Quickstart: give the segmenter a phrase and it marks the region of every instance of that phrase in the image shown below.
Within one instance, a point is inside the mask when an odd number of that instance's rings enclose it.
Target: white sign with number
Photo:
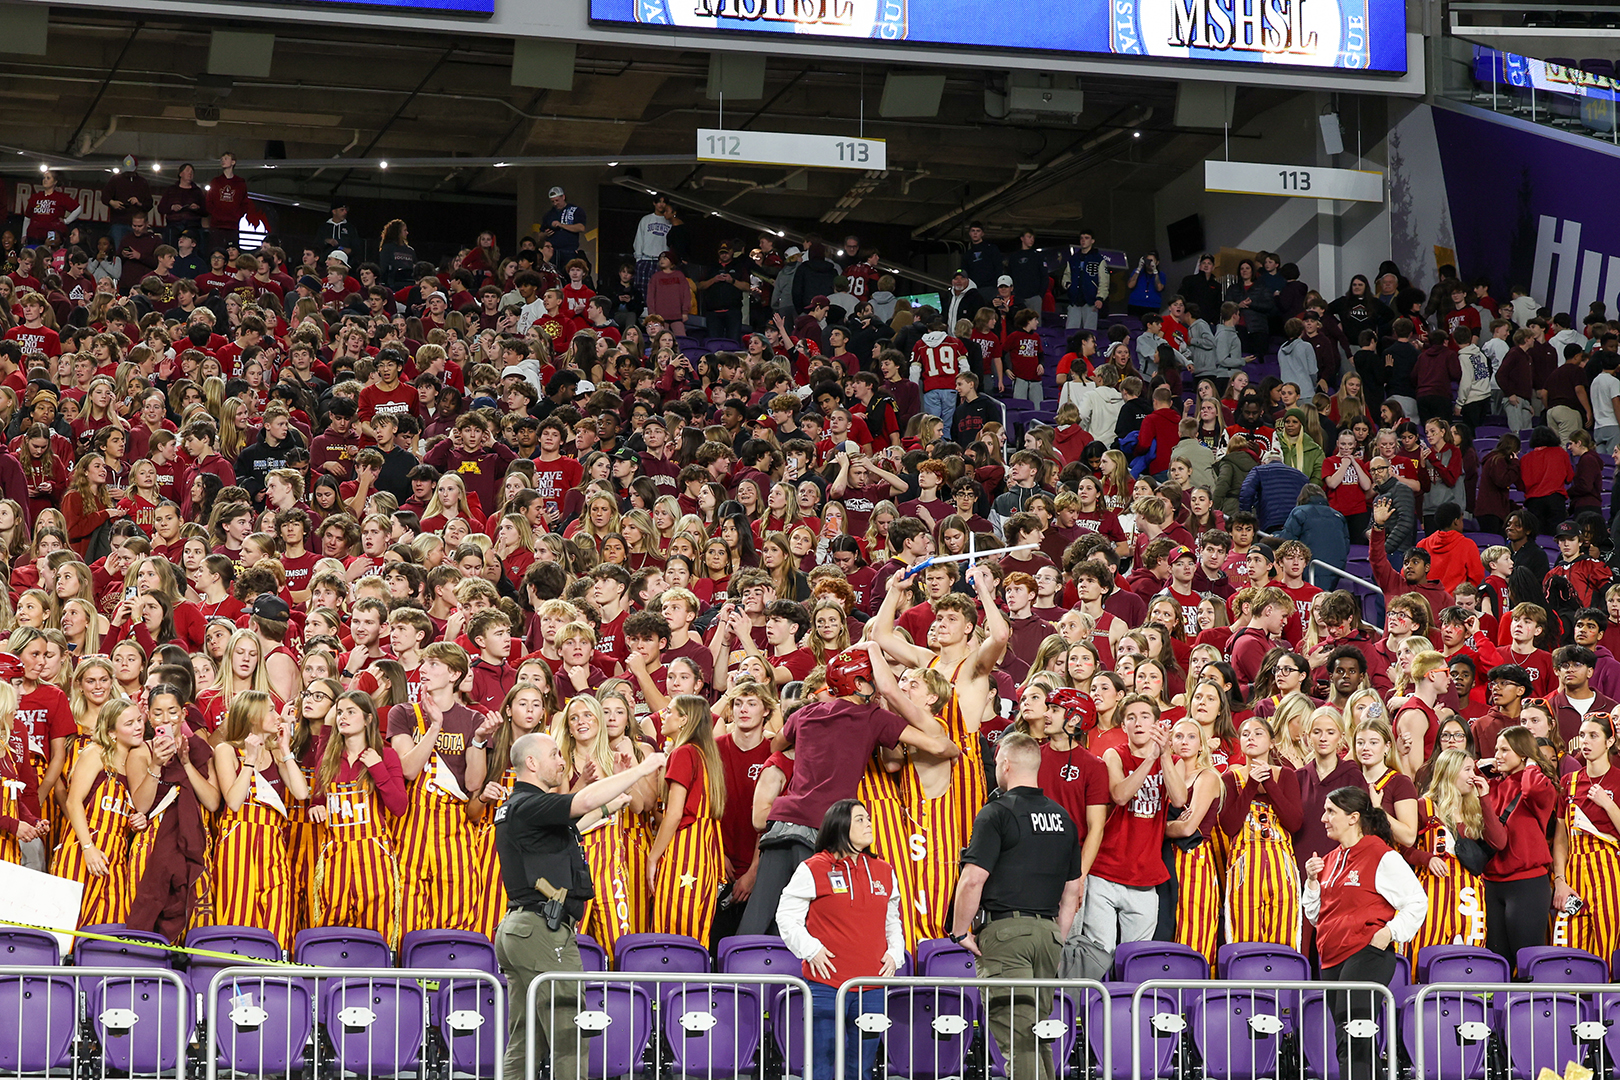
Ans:
[[[745,163],[868,170],[886,170],[886,144],[884,140],[774,132],[698,129],[696,157],[701,161]]]
[[[1383,202],[1385,198],[1383,173],[1345,169],[1306,167],[1291,165],[1207,160],[1205,164],[1205,191],[1348,201]]]

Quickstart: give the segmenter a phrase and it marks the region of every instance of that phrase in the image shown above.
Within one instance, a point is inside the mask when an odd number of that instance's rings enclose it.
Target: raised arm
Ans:
[[[974,675],[983,676],[994,670],[1003,659],[1010,637],[1010,625],[996,602],[993,576],[988,570],[981,567],[975,567],[967,572],[968,583],[974,588],[985,613],[986,638],[975,653],[973,669]]]
[[[905,641],[894,632],[894,621],[900,591],[910,587],[906,584],[905,571],[896,571],[886,581],[886,594],[877,612],[869,626],[871,637],[886,653],[911,667],[925,666],[933,657],[933,653],[923,647]]]

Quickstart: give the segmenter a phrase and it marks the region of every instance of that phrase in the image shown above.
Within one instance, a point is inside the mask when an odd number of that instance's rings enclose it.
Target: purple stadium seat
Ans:
[[[1086,1020],[1087,1043],[1100,1072],[1104,1058],[1103,1039],[1111,1039],[1112,1063],[1110,1074],[1101,1080],[1133,1080],[1132,1037],[1133,983],[1105,983],[1110,996],[1106,1008],[1102,996],[1092,991],[1080,991]],[[1141,999],[1140,1042],[1143,1053],[1140,1076],[1144,1080],[1172,1075],[1181,1032],[1185,1027],[1182,1009],[1174,993],[1167,990],[1145,992]]]
[[[306,1067],[304,1053],[313,1033],[314,1023],[310,988],[304,980],[292,978],[258,978],[219,985],[216,997],[219,1022],[214,1035],[218,1067],[249,1075],[276,1075]],[[249,1001],[235,1002],[233,998],[248,996]]]
[[[640,1068],[643,1056],[651,1039],[653,1024],[652,998],[645,986],[605,984],[584,984],[581,999],[582,1013],[604,1014],[609,1021],[599,1032],[578,1031],[584,1047],[580,1057],[586,1064],[586,1076],[592,1080],[625,1076]]]
[[[1191,1025],[1193,1040],[1204,1063],[1204,1075],[1210,1080],[1256,1080],[1277,1075],[1284,1024],[1276,994],[1267,991],[1230,988],[1215,988],[1206,991],[1192,1004]]]
[[[1609,979],[1608,967],[1602,959],[1587,951],[1573,948],[1546,946],[1539,946],[1521,949],[1518,958],[1522,981],[1530,983],[1557,984],[1608,983]]]
[[[187,947],[232,954],[244,958],[238,963],[212,957],[192,956],[186,972],[186,981],[193,995],[207,996],[210,980],[219,971],[231,967],[248,965],[253,959],[281,961],[284,954],[276,935],[262,929],[244,926],[216,926],[192,929],[186,936]]]
[[[887,1072],[918,1080],[933,1080],[964,1075],[973,1032],[972,1025],[978,1011],[963,987],[889,987],[886,994],[885,1012],[891,1024],[884,1041]]]
[[[1509,1059],[1515,1075],[1530,1077],[1538,1075],[1541,1068],[1563,1069],[1568,1061],[1584,1061],[1586,1044],[1576,1039],[1575,1026],[1584,1019],[1581,999],[1574,994],[1538,991],[1512,995],[1502,1012],[1506,1022],[1502,1025]]]
[[[1342,1035],[1329,1007],[1325,995],[1319,992],[1306,992],[1297,1026],[1303,1056],[1308,1066],[1309,1075],[1327,1080],[1339,1080],[1341,1072],[1336,1040]],[[1379,1055],[1385,1052],[1387,1037],[1382,999],[1374,1001],[1374,1018],[1377,1028],[1375,1043]]]
[[[1430,1036],[1423,1044],[1424,1067],[1414,1080],[1480,1080],[1485,1076],[1489,1041],[1489,1010],[1483,998],[1465,993],[1448,991],[1429,995],[1421,999],[1422,1030]],[[1401,1005],[1399,1018],[1403,1048],[1416,1067],[1419,1047],[1419,999],[1415,997]]]
[[[716,338],[709,338],[704,340],[704,347],[706,351],[711,352],[721,351],[736,352],[741,351],[741,345],[732,339]]]
[[[60,950],[55,936],[44,931],[9,927],[0,929],[0,966],[59,966],[61,962]]]
[[[703,974],[710,972],[710,958],[707,949],[693,938],[677,934],[636,933],[623,935],[617,940],[615,952],[618,971],[626,972],[681,973]]]
[[[146,948],[138,944],[109,942],[89,939],[78,939],[74,954],[74,964],[85,967],[171,968],[176,954],[163,949]],[[119,924],[101,924],[84,929],[95,933],[166,946],[169,941],[159,934],[130,930]],[[87,992],[99,983],[99,979],[91,977],[80,980],[80,989]]]
[[[294,941],[293,959],[296,963],[319,967],[391,967],[393,963],[387,944],[379,932],[370,930],[346,927],[316,927],[298,931]]]
[[[1072,1055],[1078,1040],[1078,1011],[1075,1001],[1067,992],[1058,991],[1054,1000],[1054,1007],[1047,1019],[1056,1021],[1062,1025],[1062,1034],[1051,1042],[1054,1075],[1061,1077],[1069,1074],[1066,1064]],[[1003,1052],[994,1038],[987,1038],[992,1076],[1007,1077],[1007,1064]]]
[[[335,978],[326,994],[325,1027],[335,1049],[338,1065],[344,1070],[367,1076],[404,1074],[417,1071],[426,1045],[427,991],[411,978],[395,979]]]
[[[942,938],[918,941],[915,964],[920,977],[977,978],[977,973],[973,955],[963,946]]]
[[[791,986],[770,987],[770,1024],[773,1041],[784,1063],[784,1072],[790,1075],[803,1076],[803,1068],[805,995]]]
[[[1113,969],[1114,977],[1122,983],[1138,983],[1154,979],[1193,981],[1210,979],[1209,965],[1203,954],[1188,946],[1172,942],[1144,941],[1124,943],[1118,946],[1115,953]]]
[[[1495,953],[1468,946],[1433,946],[1422,950],[1416,981],[1426,983],[1506,983],[1511,981],[1511,970],[1506,959]]]
[[[499,975],[500,969],[493,945],[483,934],[468,931],[436,929],[410,932],[403,937],[400,950],[399,967],[422,969],[465,969]],[[443,1000],[451,990],[461,987],[478,988],[484,985],[475,980],[459,981],[440,979],[439,991],[429,996],[430,1024],[444,1030]]]
[[[72,1047],[77,1029],[78,995],[72,978],[50,976],[0,976],[0,1028],[9,1033],[0,1036],[0,1072],[7,1075],[38,1074],[69,1067],[72,1060]]]
[[[185,1031],[189,1031],[190,996],[166,979],[133,974],[129,977],[106,978],[90,990],[88,998],[88,1016],[108,1066],[119,1071],[149,1074],[173,1070],[186,1048],[185,1036],[176,1030],[177,1017],[186,1017]]]
[[[480,933],[455,930],[421,930],[405,934],[402,938],[399,967],[454,969],[463,968],[497,974],[501,971],[490,939]]]
[[[1282,981],[1309,981],[1312,977],[1310,963],[1302,953],[1283,945],[1264,943],[1230,943],[1218,947],[1216,966],[1219,978],[1254,985],[1264,986]],[[1277,998],[1290,1027],[1299,1010],[1300,992],[1295,990],[1279,991]]]
[[[609,970],[605,950],[590,934],[579,933],[576,938],[581,958],[583,970],[590,971],[604,971]]]
[[[735,935],[721,940],[716,959],[719,972],[731,974],[763,974],[799,977],[803,971],[802,962],[792,954],[780,937],[773,935]]]
[[[660,1023],[664,1039],[671,1051],[669,1062],[673,1075],[705,1078],[742,1075],[755,1069],[762,1031],[761,999],[757,988],[737,985],[703,984],[665,984],[660,987]]]
[[[498,991],[488,984],[478,981],[460,981],[442,984],[434,1003],[437,1020],[433,1021],[447,1047],[452,1069],[455,1073],[486,1077],[494,1076],[497,1060],[504,1048],[504,1032],[496,1029],[495,995]]]

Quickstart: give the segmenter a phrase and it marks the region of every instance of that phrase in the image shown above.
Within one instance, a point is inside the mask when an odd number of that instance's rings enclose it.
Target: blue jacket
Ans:
[[[1329,505],[1324,497],[1317,497],[1304,504],[1296,506],[1289,514],[1281,532],[1285,538],[1302,540],[1312,550],[1313,558],[1334,566],[1343,567],[1348,559],[1349,541],[1348,525],[1344,516]]]
[[[1240,509],[1256,511],[1262,531],[1275,532],[1281,528],[1297,504],[1300,490],[1308,481],[1304,473],[1281,462],[1263,462],[1251,470],[1244,480],[1239,499]]]
[[[1082,253],[1077,246],[1070,249],[1067,262],[1070,276],[1068,295],[1070,303],[1091,304],[1101,298],[1106,300],[1108,273],[1102,253],[1095,246],[1090,252]]]

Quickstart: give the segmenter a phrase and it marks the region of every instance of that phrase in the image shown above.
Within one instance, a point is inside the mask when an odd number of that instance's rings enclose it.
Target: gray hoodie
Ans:
[[[1229,378],[1238,371],[1243,370],[1245,365],[1240,338],[1235,328],[1222,324],[1215,327],[1215,372],[1218,377]]]
[[[1196,376],[1212,376],[1217,373],[1216,360],[1217,339],[1214,331],[1208,322],[1201,318],[1193,321],[1188,329],[1188,349],[1191,355],[1191,373]]]
[[[1302,337],[1284,343],[1279,351],[1278,358],[1282,383],[1294,383],[1305,397],[1315,391],[1318,358],[1314,347]]]

